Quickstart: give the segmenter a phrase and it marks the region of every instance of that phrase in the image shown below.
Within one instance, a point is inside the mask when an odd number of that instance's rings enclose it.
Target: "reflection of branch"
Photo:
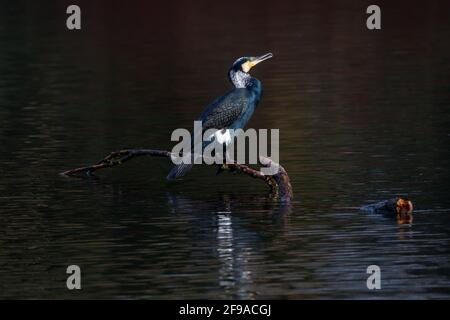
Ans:
[[[265,157],[260,157],[260,162],[263,167],[278,166],[278,172],[273,175],[265,175],[261,172],[246,165],[234,163],[232,164],[225,164],[221,166],[221,169],[236,173],[242,173],[247,175],[264,181],[270,188],[271,192],[279,197],[282,202],[289,202],[293,197],[292,187],[290,183],[288,174],[282,166]],[[66,171],[61,173],[62,175],[69,176],[81,173],[91,174],[96,171],[107,168],[113,167],[121,164],[136,157],[143,156],[164,157],[168,158],[177,157],[170,152],[162,150],[142,149],[125,149],[119,151],[113,152],[96,164],[90,166],[82,167]]]

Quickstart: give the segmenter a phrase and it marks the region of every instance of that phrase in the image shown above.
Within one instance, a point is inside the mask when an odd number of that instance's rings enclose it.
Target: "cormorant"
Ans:
[[[228,145],[232,142],[233,138],[227,129],[242,129],[246,124],[252,115],[262,95],[262,86],[260,81],[249,74],[250,69],[259,63],[273,57],[272,53],[268,53],[258,57],[242,57],[236,60],[228,71],[228,78],[235,88],[212,102],[199,117],[197,121],[202,121],[202,130],[203,132],[209,129],[217,129],[215,138],[219,143]],[[174,166],[166,178],[170,180],[183,176],[192,168],[193,164],[182,163]],[[203,142],[203,148],[212,141]]]

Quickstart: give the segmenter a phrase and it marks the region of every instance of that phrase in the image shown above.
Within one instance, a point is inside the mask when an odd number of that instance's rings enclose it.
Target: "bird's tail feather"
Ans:
[[[183,164],[176,165],[173,167],[169,173],[166,178],[168,180],[173,180],[180,177],[184,176],[188,171],[192,169],[193,165],[194,164],[187,164],[181,163]]]

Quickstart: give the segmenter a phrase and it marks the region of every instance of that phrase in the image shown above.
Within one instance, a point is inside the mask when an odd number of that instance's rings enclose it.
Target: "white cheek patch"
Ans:
[[[210,140],[214,135],[216,141],[220,144],[225,144],[227,147],[232,141],[232,136],[230,130],[226,129],[228,130],[217,130],[214,134],[210,136]]]
[[[241,67],[244,72],[247,73],[250,71],[251,67],[249,64],[249,62],[247,62],[243,64],[242,65]]]

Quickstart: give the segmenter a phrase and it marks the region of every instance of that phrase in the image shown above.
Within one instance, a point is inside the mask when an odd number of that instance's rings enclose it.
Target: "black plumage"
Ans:
[[[231,81],[235,88],[217,99],[210,104],[200,116],[198,120],[202,121],[202,130],[215,129],[223,131],[229,129],[243,129],[253,113],[260,100],[262,93],[262,86],[259,80],[250,76],[249,71],[253,66],[272,57],[271,53],[258,57],[245,57],[237,59],[233,64],[228,73],[229,80]],[[180,177],[187,173],[193,166],[191,163],[183,163],[174,166],[167,177],[170,180]],[[202,148],[203,148],[213,141],[202,142]],[[189,154],[187,159],[192,159]]]

